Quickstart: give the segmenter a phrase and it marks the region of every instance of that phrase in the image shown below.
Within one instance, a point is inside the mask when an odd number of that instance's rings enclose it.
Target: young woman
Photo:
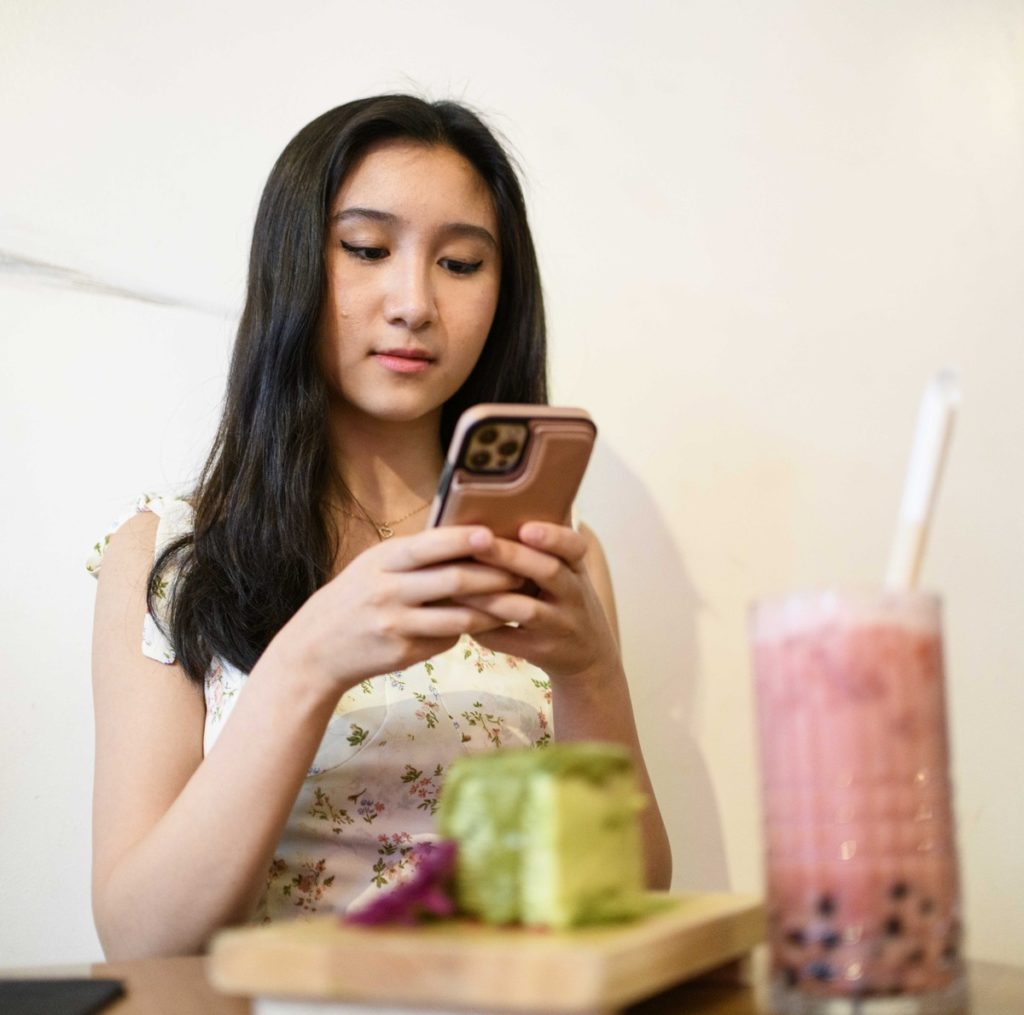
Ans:
[[[630,747],[651,802],[643,816],[650,885],[668,886],[670,851],[640,751],[619,654],[609,573],[595,536],[569,527],[530,522],[509,542],[478,526],[423,529],[455,420],[464,408],[481,401],[546,401],[544,321],[539,278],[521,191],[506,154],[478,117],[460,105],[387,95],[345,104],[308,124],[283,151],[266,184],[254,231],[247,297],[230,371],[223,418],[210,457],[189,500],[148,498],[102,547],[93,655],[96,732],[93,898],[98,933],[109,958],[197,952],[221,926],[341,907],[385,889],[408,869],[412,844],[433,835],[432,815],[448,764],[465,751],[584,738],[617,741]]]

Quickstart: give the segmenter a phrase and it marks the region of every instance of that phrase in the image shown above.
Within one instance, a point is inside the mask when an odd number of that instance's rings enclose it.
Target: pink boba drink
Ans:
[[[924,594],[895,592],[858,596],[829,593],[802,595],[756,606],[751,621],[760,733],[774,1009],[781,1013],[948,1013],[962,1011],[966,1002],[944,695],[939,599]]]

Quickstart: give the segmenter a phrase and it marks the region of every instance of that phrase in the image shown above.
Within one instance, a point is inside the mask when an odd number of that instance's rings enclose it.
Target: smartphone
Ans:
[[[522,524],[528,521],[544,521],[568,525],[571,520],[571,508],[586,469],[596,436],[596,425],[583,409],[517,404],[488,403],[466,409],[456,425],[439,488],[431,509],[429,525],[484,524],[500,537],[515,539]]]

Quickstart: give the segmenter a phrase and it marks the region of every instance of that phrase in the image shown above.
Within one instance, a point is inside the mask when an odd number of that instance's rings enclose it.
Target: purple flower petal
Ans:
[[[457,844],[451,840],[442,840],[435,842],[417,843],[409,857],[415,860],[415,868],[409,879],[376,897],[362,908],[344,915],[342,922],[366,926],[394,923],[412,925],[424,919],[449,916],[455,911],[455,901],[450,889],[450,883],[454,873]]]

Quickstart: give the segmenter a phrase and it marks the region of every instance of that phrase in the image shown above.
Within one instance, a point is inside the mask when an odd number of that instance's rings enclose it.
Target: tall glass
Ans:
[[[966,1000],[943,676],[940,601],[934,596],[915,593],[845,594],[825,591],[756,604],[750,619],[759,720],[774,1007],[778,1013],[928,1015],[963,1011]]]

